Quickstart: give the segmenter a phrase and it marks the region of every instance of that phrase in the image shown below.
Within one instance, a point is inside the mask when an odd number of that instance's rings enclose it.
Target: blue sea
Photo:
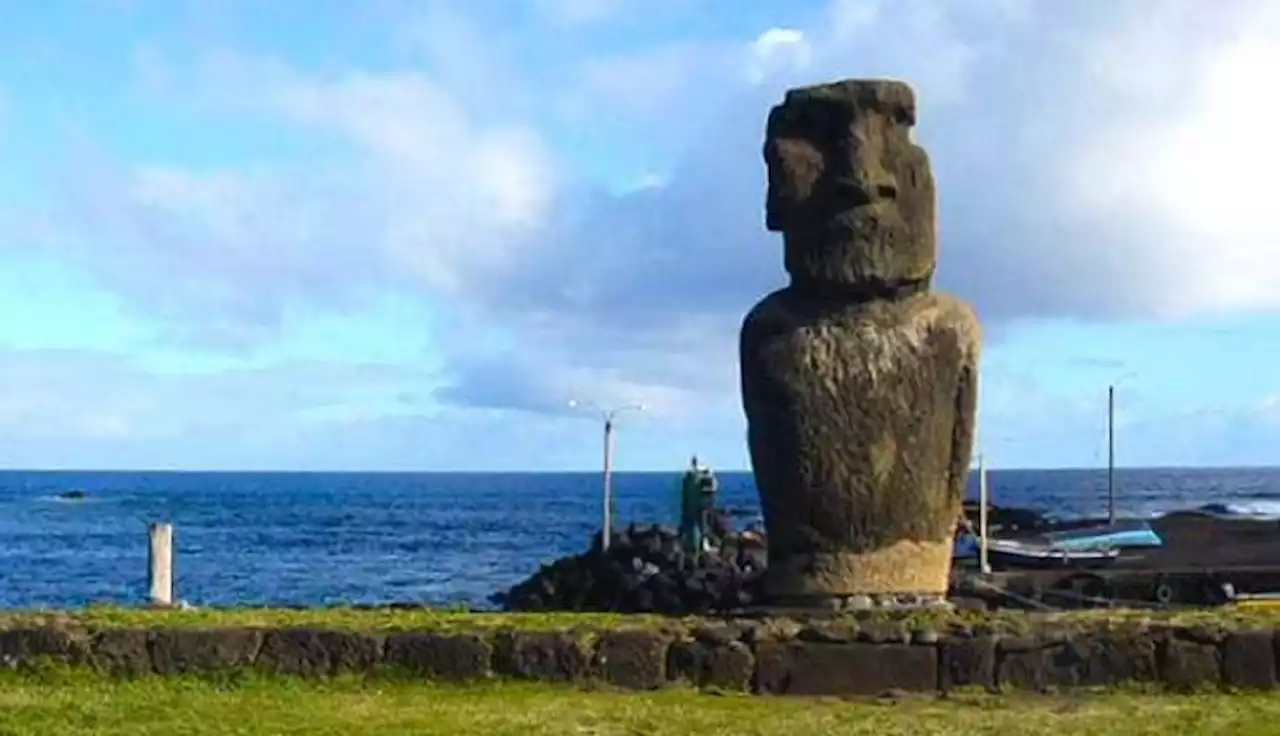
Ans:
[[[183,473],[25,472],[0,472],[0,608],[75,607],[93,602],[140,603],[146,593],[147,525],[158,520],[174,523],[177,597],[196,605],[292,605],[409,602],[487,606],[488,595],[516,583],[556,557],[583,551],[601,524],[600,474]],[[1280,469],[1119,470],[1116,477],[1117,505],[1123,515],[1149,516],[1212,502],[1230,504],[1253,512],[1280,513]],[[1066,518],[1106,513],[1106,472],[1085,470],[1003,470],[988,473],[993,504],[1032,507]],[[679,473],[616,473],[616,506],[621,522],[673,522]],[[749,473],[721,473],[722,503],[749,518],[758,512],[758,499]],[[84,490],[85,500],[63,500],[59,493]],[[976,473],[969,489],[976,498]]]

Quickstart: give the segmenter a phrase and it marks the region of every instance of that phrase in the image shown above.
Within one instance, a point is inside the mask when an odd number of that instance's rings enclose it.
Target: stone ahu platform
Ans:
[[[1197,614],[1185,619],[1155,619],[1112,614],[1108,617],[1027,615],[977,618],[887,618],[814,615],[713,620],[642,618],[553,629],[522,629],[516,616],[499,627],[479,626],[473,632],[457,622],[446,629],[369,632],[336,628],[189,628],[171,624],[149,628],[95,628],[73,625],[1,624],[0,663],[11,669],[37,669],[51,660],[96,669],[109,676],[200,675],[252,670],[303,677],[323,677],[346,673],[372,676],[391,675],[464,682],[500,677],[645,690],[675,685],[764,694],[863,696],[945,693],[962,687],[998,692],[1049,691],[1140,683],[1176,691],[1210,688],[1276,689],[1280,618]]]

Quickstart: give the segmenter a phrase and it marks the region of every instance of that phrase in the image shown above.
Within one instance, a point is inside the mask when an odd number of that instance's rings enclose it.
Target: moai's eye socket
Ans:
[[[824,155],[811,141],[803,139],[782,139],[775,142],[775,149],[781,174],[785,184],[799,195],[807,195],[809,189],[821,174],[824,167]]]

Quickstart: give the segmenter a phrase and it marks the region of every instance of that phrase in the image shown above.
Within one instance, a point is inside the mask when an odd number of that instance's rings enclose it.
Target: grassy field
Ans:
[[[517,614],[469,612],[444,609],[360,609],[339,607],[295,609],[245,608],[178,610],[92,606],[84,609],[65,611],[22,611],[0,612],[0,629],[52,624],[93,629],[182,627],[191,628],[287,628],[308,627],[370,632],[420,630],[442,631],[482,631],[516,627],[525,630],[557,630],[577,627],[610,628],[626,623],[639,626],[654,625],[667,620],[661,617],[617,614],[541,613]]]
[[[271,609],[237,608],[232,609],[158,610],[104,606],[95,606],[71,611],[0,611],[0,629],[52,624],[86,629],[180,627],[312,627],[374,632],[415,630],[448,631],[481,631],[514,628],[525,630],[552,630],[585,627],[597,629],[627,626],[694,625],[700,620],[602,613],[487,613],[437,609],[361,609],[347,608]],[[986,626],[995,631],[1020,632],[1042,625],[1071,628],[1085,628],[1132,624],[1163,624],[1195,625],[1222,628],[1280,628],[1280,609],[1270,607],[1250,609],[1199,609],[1171,612],[1099,610],[1041,614],[1028,614],[1016,612],[935,614],[917,613],[906,617],[910,626],[943,629],[953,625]]]
[[[0,670],[0,734],[422,734],[445,733],[525,734],[797,734],[1038,734],[1275,734],[1280,720],[1280,694],[1169,696],[1128,690],[1049,697],[968,694],[940,700],[921,698],[894,703],[708,694],[676,689],[652,693],[624,693],[502,681],[466,686],[427,683],[389,676],[321,681],[243,673],[210,679],[153,677],[130,681],[107,678],[76,667],[55,666],[20,672]],[[680,620],[605,614],[511,614],[432,610],[299,609],[207,609],[191,611],[93,607],[73,612],[0,612],[0,628],[48,624],[96,629],[122,627],[317,627],[365,631],[606,628],[621,625],[668,625]],[[915,617],[919,625],[988,625],[998,630],[1021,629],[1036,621],[1081,628],[1139,623],[1168,623],[1230,628],[1280,626],[1280,614],[1273,610],[1221,610],[1170,613],[1095,611],[1031,617],[1015,614]]]
[[[232,681],[151,678],[133,681],[116,681],[63,672],[39,678],[0,675],[0,734],[102,734],[311,734],[522,734],[731,734],[735,736],[807,733],[926,736],[930,734],[1073,735],[1200,733],[1274,734],[1280,715],[1280,695],[1200,695],[1176,697],[1117,692],[1067,698],[966,695],[944,700],[907,700],[896,703],[709,695],[677,690],[644,694],[580,691],[544,685],[501,683],[463,687],[397,681],[338,680],[323,682],[256,677]]]

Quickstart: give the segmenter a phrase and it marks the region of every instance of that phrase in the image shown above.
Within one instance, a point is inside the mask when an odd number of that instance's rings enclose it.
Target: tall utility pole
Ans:
[[[604,410],[592,402],[582,403],[572,399],[568,403],[571,408],[591,408],[600,412],[603,423],[603,505],[602,550],[609,549],[611,541],[612,513],[612,477],[614,421],[617,415],[625,411],[644,411],[645,407],[640,404],[625,405]]]
[[[1108,495],[1108,520],[1111,525],[1116,523],[1114,485],[1115,470],[1114,419],[1114,408],[1115,386],[1111,385],[1108,389],[1108,479],[1107,483]]]
[[[979,474],[980,514],[979,518],[980,548],[979,552],[981,573],[988,575],[991,571],[989,560],[989,547],[988,543],[989,521],[988,511],[989,503],[989,490],[984,453],[978,455]]]

